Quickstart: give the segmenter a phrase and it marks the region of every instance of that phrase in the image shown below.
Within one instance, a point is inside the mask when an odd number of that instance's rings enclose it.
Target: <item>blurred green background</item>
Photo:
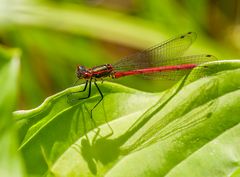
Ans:
[[[198,35],[198,39],[188,51],[187,54],[195,54],[206,53],[215,55],[218,59],[237,59],[240,55],[240,0],[234,0],[160,0],[86,0],[0,0],[0,45],[9,48],[18,48],[22,51],[20,76],[19,85],[19,100],[18,109],[26,109],[33,108],[40,104],[46,97],[72,86],[76,79],[75,70],[77,64],[81,64],[89,67],[106,63],[113,63],[117,60],[142,49],[147,48],[179,34],[194,30]],[[133,77],[127,77],[114,81],[145,91],[161,91],[171,86],[174,81],[156,81],[144,80]]]

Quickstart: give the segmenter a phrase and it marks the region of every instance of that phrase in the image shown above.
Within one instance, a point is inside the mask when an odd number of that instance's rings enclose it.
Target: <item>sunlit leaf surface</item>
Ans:
[[[72,87],[48,98],[38,107],[32,110],[24,111],[18,111],[14,113],[19,130],[19,137],[21,141],[19,149],[23,154],[29,174],[33,175],[78,176],[205,176],[227,176],[239,174],[239,142],[240,102],[240,68],[240,61],[223,61],[206,64],[202,67],[196,68],[190,75],[185,77],[172,88],[162,93],[145,93],[115,84],[107,82],[99,85],[104,95],[104,101],[93,112],[93,118],[97,126],[95,127],[90,117],[89,112],[96,103],[100,97],[95,88],[91,98],[72,102],[71,100],[82,97],[85,93],[71,94],[72,92],[82,90],[83,86]],[[205,72],[204,77],[198,79],[193,77],[195,72]]]

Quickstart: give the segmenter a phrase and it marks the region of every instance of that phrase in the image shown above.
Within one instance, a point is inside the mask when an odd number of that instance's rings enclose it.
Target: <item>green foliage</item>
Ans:
[[[0,145],[1,149],[0,156],[0,176],[23,176],[23,169],[21,160],[19,155],[16,150],[17,150],[18,142],[17,144],[15,129],[13,125],[12,114],[13,110],[15,110],[16,102],[17,84],[17,80],[19,68],[19,52],[16,50],[6,50],[0,47],[0,83],[1,87],[0,102],[0,110],[1,114],[0,125]]]
[[[1,87],[0,102],[1,117],[0,122],[0,144],[1,148],[0,161],[0,176],[24,176],[26,167],[28,176],[169,176],[239,176],[239,96],[239,88],[240,65],[239,61],[215,62],[206,64],[207,68],[201,67],[197,69],[177,83],[170,81],[146,81],[135,78],[124,78],[115,81],[131,87],[158,93],[148,93],[132,89],[108,82],[99,85],[104,94],[104,101],[93,112],[93,117],[97,127],[90,118],[90,111],[100,97],[95,87],[91,98],[79,101],[71,101],[82,97],[85,93],[71,94],[82,89],[82,85],[66,89],[75,81],[75,65],[81,64],[91,67],[98,64],[113,63],[118,59],[133,53],[137,50],[147,48],[173,36],[190,31],[197,31],[198,39],[188,52],[188,55],[206,53],[214,55],[219,59],[232,58],[239,58],[239,36],[237,23],[237,11],[231,11],[236,4],[230,1],[190,0],[179,1],[175,0],[164,1],[148,0],[128,1],[116,0],[112,1],[94,0],[22,0],[18,1],[0,0],[0,43],[9,48],[19,48],[12,50],[0,47],[0,83]],[[196,72],[204,72],[205,78],[195,78]],[[14,123],[12,119],[12,111],[20,109],[27,110],[14,112]],[[21,51],[21,67],[19,61],[19,51]],[[15,131],[16,127],[18,131],[17,138]],[[19,87],[17,82],[20,77]]]
[[[239,83],[240,71],[240,61],[206,63],[207,70],[203,67],[196,68],[190,75],[184,78],[172,88],[159,94],[152,94],[134,90],[115,84],[107,82],[100,86],[105,96],[103,103],[94,110],[93,115],[97,128],[93,129],[94,125],[89,115],[89,111],[100,98],[95,89],[91,98],[74,102],[68,100],[81,97],[85,94],[80,93],[69,96],[71,92],[82,90],[83,86],[74,87],[47,98],[42,105],[32,110],[26,111],[18,111],[14,113],[19,129],[19,135],[21,142],[20,149],[23,154],[29,174],[33,175],[78,176],[165,176],[220,176],[228,176],[238,167],[239,141],[240,101]],[[205,77],[197,80],[193,78],[194,72],[205,72]],[[235,171],[236,175],[240,172]]]

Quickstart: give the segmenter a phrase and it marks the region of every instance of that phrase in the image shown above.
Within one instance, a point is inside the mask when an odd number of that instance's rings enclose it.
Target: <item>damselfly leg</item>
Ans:
[[[86,80],[86,82],[84,86],[83,90],[78,91],[70,93],[72,94],[70,95],[75,94],[82,92],[85,92],[87,89],[88,86],[88,92],[87,96],[75,99],[70,100],[71,102],[79,100],[83,100],[89,98],[91,96],[92,90],[92,78],[89,79],[91,80]],[[98,99],[98,101],[93,107],[90,111],[90,117],[93,122],[95,127],[96,127],[96,124],[93,118],[93,110],[100,104],[104,97],[95,79],[93,83],[94,83],[94,84],[97,89],[97,90],[101,97],[99,101]],[[68,98],[69,100],[69,95]]]
[[[91,110],[91,117],[92,119],[93,111],[103,99],[104,97],[101,91],[96,82],[96,81],[95,79],[94,84],[96,87],[101,97],[100,99],[94,106]]]
[[[85,85],[83,89],[83,90],[78,91],[74,92],[72,92],[68,95],[68,101],[72,101],[70,102],[77,100],[78,99],[72,99],[72,100],[69,98],[70,96],[71,95],[76,93],[85,92],[89,82],[90,81],[86,80]],[[74,83],[74,85],[75,85],[75,84]],[[87,96],[87,98],[88,98],[88,97]]]

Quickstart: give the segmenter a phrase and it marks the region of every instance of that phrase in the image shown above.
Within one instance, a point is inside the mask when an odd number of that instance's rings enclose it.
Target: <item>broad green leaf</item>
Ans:
[[[16,140],[16,136],[15,129],[13,126],[12,113],[15,108],[16,104],[17,82],[18,75],[19,71],[19,52],[16,50],[7,50],[1,47],[0,48],[0,83],[1,87],[0,102],[0,110],[1,114],[0,125],[0,145],[1,149],[0,156],[0,176],[23,176],[24,170],[23,172],[23,167],[22,162],[19,155],[17,151],[17,147],[18,145]]]
[[[15,112],[15,117],[18,123],[21,144],[19,148],[24,156],[28,171],[31,175],[79,176],[161,176],[167,175],[172,176],[190,175],[194,173],[209,176],[221,176],[217,169],[221,168],[221,174],[231,175],[238,167],[239,155],[237,129],[240,118],[240,80],[240,62],[236,60],[209,63],[201,67],[194,69],[190,75],[185,77],[171,89],[161,93],[145,93],[111,83],[99,84],[104,94],[104,101],[93,112],[93,117],[98,127],[93,130],[93,122],[90,118],[89,111],[96,103],[100,97],[95,88],[91,98],[74,102],[68,100],[83,97],[84,93],[73,94],[67,97],[71,92],[82,90],[83,86],[74,87],[47,98],[42,105],[32,110]],[[198,72],[202,73],[205,77],[197,79],[193,76]],[[210,165],[203,169],[206,158]],[[231,148],[233,153],[231,157],[226,146]],[[221,158],[216,159],[213,157],[222,154]],[[191,170],[198,167],[199,172]],[[212,159],[206,156],[213,155]],[[214,148],[219,149],[213,152]]]
[[[80,90],[84,87],[78,86],[66,90],[46,99],[42,105],[35,109],[27,111],[19,111],[14,114],[18,121],[19,131],[19,135],[22,142],[20,148],[25,158],[30,173],[40,174],[47,170],[47,164],[50,165],[54,163],[60,155],[68,149],[78,138],[83,136],[94,127],[93,123],[90,118],[89,111],[100,98],[98,94],[96,94],[96,90],[93,90],[93,95],[91,98],[81,101],[71,102],[67,96],[72,92]],[[153,94],[141,92],[118,85],[106,82],[102,86],[100,83],[100,87],[104,94],[103,104],[98,106],[93,112],[93,117],[97,125],[105,124],[105,123],[117,118],[131,115],[133,117],[140,115],[149,107],[155,103],[159,98],[159,94]],[[72,96],[73,97],[78,98],[83,96],[83,94],[77,94]],[[109,126],[106,132],[111,133],[111,129]],[[140,102],[144,102],[144,104],[139,104]]]

